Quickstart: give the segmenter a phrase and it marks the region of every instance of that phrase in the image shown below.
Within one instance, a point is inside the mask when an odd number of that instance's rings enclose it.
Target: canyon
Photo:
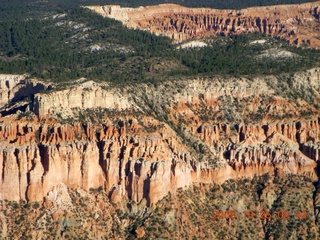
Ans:
[[[71,236],[86,236],[90,238],[101,238],[124,239],[128,237],[143,238],[151,234],[157,237],[177,231],[174,238],[179,239],[191,236],[216,237],[223,232],[231,238],[234,231],[242,235],[240,226],[262,237],[274,235],[287,236],[290,232],[277,232],[277,222],[246,224],[240,219],[231,224],[224,223],[223,229],[201,228],[197,224],[221,224],[212,220],[211,213],[216,209],[234,208],[240,213],[251,208],[257,212],[267,209],[282,211],[284,206],[295,206],[294,211],[308,211],[308,220],[302,222],[314,227],[308,232],[299,229],[299,234],[318,236],[317,228],[319,200],[318,168],[320,153],[320,119],[318,102],[320,95],[320,68],[315,68],[290,74],[243,77],[226,76],[177,78],[155,83],[139,83],[122,87],[108,83],[89,81],[83,78],[71,83],[57,83],[36,79],[26,75],[0,75],[2,103],[0,110],[0,214],[1,238],[24,238],[36,239],[57,236],[66,239]],[[154,224],[164,227],[161,231],[153,228]],[[188,233],[187,229],[198,229]]]
[[[286,86],[280,77],[270,76],[251,79],[242,78],[237,80],[216,78],[211,79],[201,78],[165,82],[159,85],[143,84],[133,87],[120,88],[83,79],[71,87],[61,88],[53,83],[43,83],[25,76],[1,75],[3,82],[15,79],[15,87],[13,83],[3,85],[2,92],[8,103],[3,107],[0,125],[0,173],[1,199],[35,201],[41,201],[57,184],[62,183],[73,189],[81,188],[87,190],[103,187],[113,202],[128,200],[136,202],[146,201],[146,205],[151,206],[169,193],[196,183],[222,183],[227,180],[258,176],[269,173],[274,176],[283,176],[287,174],[298,174],[317,180],[317,162],[319,158],[319,113],[315,105],[319,96],[319,69],[315,68],[307,71],[296,73]],[[33,93],[29,100],[24,99],[25,113],[21,109],[21,103],[14,98],[22,92]],[[285,97],[291,92],[305,92],[309,87],[315,91],[292,98]],[[26,87],[27,91],[12,90],[21,88]]]
[[[90,9],[105,17],[113,18],[120,21],[127,27],[149,31],[158,35],[163,35],[172,39],[177,43],[192,39],[206,37],[215,35],[224,36],[237,34],[258,33],[266,34],[267,36],[284,39],[291,44],[302,46],[302,45],[317,49],[320,47],[319,30],[319,11],[320,1],[293,5],[281,5],[234,10],[224,10],[205,8],[189,8],[173,4],[162,4],[158,5],[134,8],[128,8],[117,5],[93,6],[84,6]]]
[[[249,239],[320,239],[320,183],[319,179],[320,139],[320,107],[319,26],[319,1],[295,5],[282,5],[234,10],[223,10],[203,8],[188,8],[172,4],[133,8],[125,8],[115,5],[80,7],[70,8],[72,1],[65,1],[65,6],[51,2],[38,8],[38,1],[21,8],[30,15],[23,15],[16,24],[15,11],[8,22],[3,23],[5,39],[0,55],[2,72],[16,74],[0,74],[0,239]],[[126,28],[119,22],[102,17],[114,18],[128,27],[144,31],[134,31]],[[18,2],[9,7],[10,12],[16,9]],[[165,36],[160,38],[145,31]]]

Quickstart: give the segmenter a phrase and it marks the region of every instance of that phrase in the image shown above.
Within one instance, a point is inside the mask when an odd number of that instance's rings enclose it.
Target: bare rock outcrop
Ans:
[[[50,85],[50,83],[45,83],[39,80],[35,79],[31,79],[26,75],[18,75],[4,74],[0,74],[0,109],[4,106],[9,104],[15,101],[20,100],[26,97],[44,90],[48,88]]]
[[[299,144],[280,133],[263,134],[263,128],[257,131],[257,127],[240,128],[238,144],[229,149],[229,156],[225,156],[228,163],[218,168],[214,167],[207,163],[197,162],[190,154],[188,149],[167,125],[160,131],[151,135],[142,131],[136,132],[126,128],[126,124],[120,127],[109,125],[96,126],[88,125],[79,130],[78,125],[58,125],[50,126],[34,124],[33,129],[29,128],[30,139],[24,143],[16,141],[13,137],[14,131],[11,131],[9,136],[5,131],[9,129],[2,124],[1,136],[7,136],[6,140],[2,139],[0,150],[1,194],[1,199],[39,201],[60,182],[71,188],[81,188],[87,190],[103,186],[110,194],[110,198],[116,202],[126,198],[139,202],[145,198],[148,205],[158,201],[169,192],[175,192],[176,189],[190,185],[195,182],[216,182],[221,183],[230,178],[251,177],[267,173],[274,174],[285,174],[290,173],[301,174],[314,178],[316,162],[305,156],[299,150]],[[201,130],[198,134],[204,141],[212,144],[223,139],[223,135],[212,135],[211,131]],[[24,128],[19,122],[14,129]],[[295,133],[289,132],[283,132],[289,136]],[[41,141],[35,144],[37,135]],[[304,127],[305,133],[310,128]],[[16,138],[20,137],[16,131]],[[221,150],[227,148],[221,146]]]
[[[36,114],[40,116],[53,115],[57,113],[63,113],[64,116],[68,116],[71,112],[70,113],[70,109],[78,108],[78,109],[103,108],[114,109],[119,111],[125,109],[134,107],[133,103],[126,97],[122,95],[120,90],[107,89],[103,89],[97,84],[92,81],[90,81],[81,84],[73,88],[69,89],[54,91],[48,94],[48,93],[43,94],[39,93],[35,95],[33,110]]]
[[[69,89],[56,89],[39,93],[35,92],[28,103],[30,111],[24,116],[10,114],[0,117],[0,199],[36,201],[41,201],[46,195],[48,204],[55,195],[47,192],[63,190],[63,185],[71,189],[82,189],[86,190],[104,188],[112,202],[121,202],[127,199],[151,206],[170,192],[174,193],[177,189],[187,187],[195,183],[222,183],[226,180],[265,174],[280,176],[287,174],[297,174],[317,179],[316,170],[319,157],[319,113],[313,101],[319,96],[319,69],[313,69],[292,75],[288,84],[281,78],[274,76],[237,79],[233,78],[191,79],[182,81],[166,82],[157,86],[144,84],[120,89],[92,82],[82,82]],[[257,120],[251,117],[259,114],[261,118]],[[300,96],[300,100],[286,96]]]
[[[0,106],[3,106],[9,103],[13,98],[17,90],[13,90],[21,83],[24,83],[25,76],[23,75],[14,75],[0,74]]]
[[[273,37],[280,37],[296,45],[306,44],[314,48],[320,48],[319,31],[319,8],[320,2],[305,3],[294,5],[282,5],[263,7],[257,7],[239,10],[221,10],[206,8],[188,8],[173,4],[163,4],[155,6],[151,6],[135,8],[123,8],[117,5],[93,6],[86,7],[106,17],[114,18],[123,22],[126,26],[150,31],[154,33],[167,36],[178,42],[190,39],[214,35],[222,35],[261,32]]]

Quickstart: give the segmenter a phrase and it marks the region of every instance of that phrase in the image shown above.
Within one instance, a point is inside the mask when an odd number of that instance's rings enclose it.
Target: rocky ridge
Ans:
[[[264,7],[259,7],[237,10],[221,10],[205,8],[188,8],[173,4],[164,4],[153,6],[134,8],[126,8],[116,5],[94,6],[85,6],[105,17],[113,18],[122,22],[128,27],[140,29],[149,31],[153,33],[167,36],[177,42],[181,42],[190,39],[199,38],[214,35],[242,34],[260,32],[272,37],[279,37],[286,40],[292,44],[299,45],[306,45],[313,48],[320,48],[319,31],[319,1],[315,2],[293,5],[280,5]]]
[[[40,201],[59,183],[63,183],[70,189],[80,188],[86,190],[102,187],[108,194],[111,201],[118,202],[129,200],[136,202],[145,201],[146,206],[151,206],[169,193],[196,183],[222,183],[228,179],[259,176],[267,173],[276,176],[282,176],[288,174],[300,174],[317,181],[317,162],[319,158],[318,144],[319,140],[319,115],[316,104],[319,96],[319,69],[312,69],[289,76],[273,76],[235,79],[231,78],[193,79],[181,81],[167,81],[158,85],[147,84],[131,87],[119,88],[92,82],[83,82],[70,89],[59,89],[52,85],[50,89],[33,94],[29,101],[25,113],[15,107],[16,102],[8,100],[10,104],[2,108],[0,123],[0,173],[1,199],[15,200]],[[4,76],[1,81],[5,81],[12,76]],[[7,107],[12,108],[12,113],[8,114]],[[28,82],[36,81],[25,77]]]

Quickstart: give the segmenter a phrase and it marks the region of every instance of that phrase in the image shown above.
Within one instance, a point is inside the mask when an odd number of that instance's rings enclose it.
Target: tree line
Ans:
[[[318,66],[320,51],[288,46],[284,41],[277,40],[280,44],[270,47],[277,47],[281,44],[284,49],[295,53],[300,57],[278,61],[271,59],[258,60],[256,56],[268,47],[264,46],[248,44],[253,39],[258,39],[266,36],[260,35],[246,35],[219,37],[213,39],[214,43],[199,49],[177,49],[168,38],[154,35],[145,31],[129,29],[123,26],[121,22],[103,17],[77,5],[72,1],[50,0],[42,5],[37,4],[33,1],[4,0],[4,4],[0,5],[0,73],[28,73],[36,77],[58,81],[72,80],[82,77],[117,83],[132,83],[144,81],[152,81],[174,76],[187,76],[199,74],[227,74],[231,75],[252,74],[277,74],[283,72],[290,72],[309,67]],[[173,62],[185,67],[173,69],[150,76],[150,66],[155,58]],[[103,48],[98,51],[94,51],[89,48],[97,44]]]

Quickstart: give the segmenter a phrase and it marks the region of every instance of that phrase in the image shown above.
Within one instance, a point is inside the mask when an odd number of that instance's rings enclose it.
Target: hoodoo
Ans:
[[[280,5],[264,7],[259,7],[237,10],[222,10],[206,8],[188,8],[173,4],[164,4],[153,6],[134,8],[123,8],[117,5],[95,6],[86,6],[105,17],[113,18],[123,22],[126,26],[149,31],[153,33],[167,36],[177,42],[181,42],[185,40],[204,37],[214,35],[243,34],[252,33],[263,33],[269,36],[285,39],[292,44],[299,45],[305,45],[314,48],[320,48],[319,30],[320,20],[319,14],[320,2],[316,2],[291,5]]]

